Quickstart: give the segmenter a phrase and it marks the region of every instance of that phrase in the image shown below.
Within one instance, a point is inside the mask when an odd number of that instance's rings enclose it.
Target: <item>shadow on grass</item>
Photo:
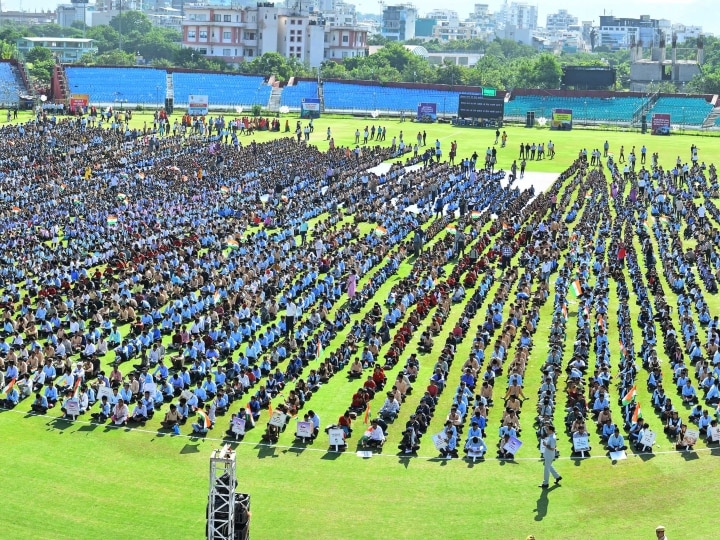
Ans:
[[[72,422],[63,418],[56,418],[46,423],[51,429],[56,429],[62,431],[68,428],[72,425]]]
[[[710,455],[715,456],[720,456],[720,447],[715,447],[710,449]]]
[[[534,510],[536,514],[534,518],[535,521],[542,521],[547,514],[549,503],[549,493],[554,490],[559,488],[559,486],[555,485],[551,487],[546,489],[541,489],[541,492],[536,504],[536,509]]]
[[[92,423],[91,424],[87,424],[82,426],[77,429],[78,432],[91,432],[96,430],[98,426],[98,424]]]
[[[500,466],[504,466],[507,464],[513,464],[518,465],[519,463],[513,459],[499,458],[498,459]]]
[[[693,461],[699,459],[698,453],[693,450],[691,451],[686,451],[682,452],[682,457],[687,461]]]
[[[653,453],[638,453],[640,454],[635,454],[636,457],[638,457],[644,462],[650,461],[651,459],[655,458],[655,454]]]
[[[200,451],[199,447],[199,443],[197,444],[185,444],[179,453],[182,455],[185,454],[192,454],[199,453]]]
[[[437,458],[432,458],[428,460],[428,462],[435,463],[440,463],[441,466],[447,466],[448,462],[452,460],[442,457],[435,457]]]
[[[403,465],[407,470],[413,458],[413,457],[409,455],[400,455],[398,459],[398,463]]]
[[[258,458],[263,459],[269,457],[278,457],[275,446],[270,445],[262,443],[258,443],[255,447],[256,450],[258,450]]]
[[[321,458],[321,459],[326,460],[335,460],[339,458],[343,453],[343,451],[336,451],[333,449],[329,449]]]

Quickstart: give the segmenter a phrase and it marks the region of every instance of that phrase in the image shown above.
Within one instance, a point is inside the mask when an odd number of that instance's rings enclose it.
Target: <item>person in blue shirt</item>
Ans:
[[[17,388],[17,384],[13,384],[11,388],[7,391],[5,399],[0,400],[0,407],[7,409],[12,409],[18,404],[20,399],[20,395]]]
[[[608,439],[607,447],[610,452],[614,452],[627,450],[627,446],[625,444],[624,437],[621,435],[618,427],[615,428],[613,433]]]
[[[31,405],[31,410],[36,413],[43,414],[47,413],[49,405],[47,400],[45,396],[38,392],[35,396],[35,399]]]
[[[57,389],[52,381],[50,381],[47,386],[44,393],[44,397],[46,398],[48,404],[48,408],[54,407],[58,400],[58,393]]]

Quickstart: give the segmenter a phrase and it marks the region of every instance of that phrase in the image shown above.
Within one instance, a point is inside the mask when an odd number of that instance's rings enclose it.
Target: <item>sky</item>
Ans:
[[[692,26],[701,26],[704,31],[720,36],[720,11],[717,7],[717,1],[710,0],[615,0],[568,2],[568,0],[521,0],[539,6],[538,25],[544,26],[548,14],[556,12],[560,9],[566,9],[580,20],[592,20],[597,24],[604,10],[606,15],[615,15],[621,17],[638,17],[642,14],[647,14],[656,19],[668,19],[675,23],[681,23]],[[492,13],[501,9],[501,0],[454,0],[443,6],[435,0],[412,0],[421,17],[436,7],[445,7],[457,11],[461,19],[466,18],[473,9],[474,3],[487,3]],[[58,2],[51,0],[0,0],[3,10],[18,10],[33,11],[54,9]],[[382,9],[377,0],[344,0],[349,3],[354,3],[359,11],[365,13],[381,13]],[[410,0],[398,0],[397,3],[405,3]],[[386,0],[387,5],[395,3],[391,0]]]
[[[689,26],[701,26],[704,31],[720,36],[720,11],[717,7],[717,2],[712,0],[614,0],[570,2],[566,0],[519,0],[526,3],[537,5],[539,9],[538,24],[544,27],[548,13],[555,13],[560,9],[567,9],[569,13],[581,20],[592,20],[597,24],[604,10],[605,14],[623,17],[636,18],[645,13],[655,19],[668,19],[675,23],[682,23]],[[433,0],[413,0],[412,2],[419,11],[420,16],[436,8],[454,9],[463,20],[472,12],[475,3],[488,4],[491,12],[498,12],[502,5],[501,0],[455,0],[443,4]],[[376,0],[345,0],[350,3],[354,3],[360,12],[380,13],[382,9]],[[405,0],[401,0],[397,3],[405,3]],[[394,3],[386,0],[388,4]]]

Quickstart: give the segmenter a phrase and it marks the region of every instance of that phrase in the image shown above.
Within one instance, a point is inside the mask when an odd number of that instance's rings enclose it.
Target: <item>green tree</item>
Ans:
[[[141,34],[148,34],[152,29],[152,24],[149,18],[143,12],[131,10],[132,11],[125,11],[120,15],[113,17],[108,25],[116,31],[125,35],[135,31]]]
[[[32,63],[53,62],[54,60],[52,51],[48,48],[42,47],[34,47],[25,54],[25,60]]]
[[[85,65],[126,66],[131,66],[135,64],[136,59],[134,54],[115,49],[104,53],[87,53],[81,57],[78,63]]]
[[[94,45],[97,46],[100,53],[107,52],[118,47],[118,41],[119,34],[112,26],[106,25],[100,25],[88,28],[86,32],[86,37],[94,40]]]
[[[562,74],[562,69],[557,59],[554,55],[545,53],[538,56],[533,63],[531,79],[534,87],[551,89],[559,87]]]
[[[326,79],[345,79],[349,78],[349,74],[344,64],[331,61],[326,61],[321,64],[320,73],[321,78]]]
[[[451,60],[445,60],[442,66],[437,71],[436,82],[440,84],[453,85],[459,85],[466,84],[467,79],[466,70],[467,68],[454,64]]]

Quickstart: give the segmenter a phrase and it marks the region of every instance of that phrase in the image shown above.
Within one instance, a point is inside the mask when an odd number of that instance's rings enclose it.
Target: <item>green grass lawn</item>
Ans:
[[[453,396],[446,390],[416,459],[395,456],[402,426],[419,399],[418,391],[409,397],[393,427],[383,453],[366,460],[355,456],[355,445],[363,428],[359,425],[344,454],[328,453],[325,434],[307,448],[293,447],[293,422],[274,447],[257,444],[268,419],[264,411],[258,425],[237,447],[239,490],[252,494],[252,538],[296,538],[311,535],[316,538],[454,538],[523,539],[530,533],[539,539],[602,538],[652,538],[654,527],[662,522],[673,540],[716,537],[716,526],[710,514],[700,511],[699,499],[720,469],[714,460],[719,452],[699,443],[695,453],[677,453],[661,432],[658,417],[652,412],[644,386],[646,374],[641,368],[637,379],[645,416],[659,435],[655,456],[637,456],[628,451],[628,459],[613,464],[599,448],[600,441],[592,428],[593,459],[569,460],[569,441],[559,433],[561,458],[556,464],[564,485],[541,493],[542,469],[529,419],[524,420],[523,446],[514,462],[499,462],[493,458],[500,412],[495,406],[488,421],[488,460],[473,465],[461,460],[439,460],[429,435],[439,430]],[[27,416],[28,402],[11,411],[0,411],[0,469],[6,473],[3,528],[8,538],[88,538],[110,533],[119,538],[203,538],[210,452],[218,447],[229,417],[221,417],[206,439],[189,438],[189,426],[184,426],[181,437],[158,433],[158,419],[141,429],[114,429],[85,422],[69,423],[55,418],[60,411],[52,411],[49,417]],[[498,149],[499,165],[508,169],[521,142],[555,141],[557,158],[529,164],[528,171],[561,172],[583,148],[601,148],[607,138],[616,156],[621,144],[628,150],[647,144],[648,154],[659,151],[661,165],[672,166],[678,154],[687,160],[691,143],[700,146],[700,159],[709,164],[720,149],[719,139],[578,130],[566,132],[508,127],[508,148]],[[387,143],[403,129],[406,141],[414,142],[418,128],[427,130],[428,145],[438,137],[446,155],[451,140],[458,140],[459,158],[493,145],[494,130],[458,128],[449,125],[401,123],[397,120],[324,117],[317,120],[311,142],[326,149],[325,130],[330,126],[337,145],[353,144],[355,129],[374,124],[387,125]],[[324,426],[337,420],[358,385],[338,373],[307,405],[318,413]],[[527,366],[526,395],[532,399],[522,407],[532,417],[539,380],[538,368],[545,356],[552,302],[541,309],[541,326],[533,338],[537,345]],[[467,338],[458,350],[449,382],[453,388],[472,340]],[[424,387],[435,357],[423,355],[417,389]],[[610,305],[612,339],[613,355],[618,353],[615,308]],[[441,335],[462,312],[462,305],[455,305]],[[718,298],[705,293],[713,315],[720,309]],[[416,335],[389,378],[400,369],[417,339]],[[375,296],[382,300],[398,277],[393,277]],[[568,340],[575,339],[573,313],[568,323]],[[132,124],[140,126],[149,116],[136,114]],[[258,133],[255,140],[262,141],[278,134]],[[399,276],[410,271],[410,263],[403,263]],[[634,328],[637,350],[641,339],[638,327]],[[618,415],[617,395],[613,395],[613,412]],[[609,298],[616,299],[613,282]],[[504,389],[506,376],[497,383]],[[375,398],[373,411],[382,404]]]

